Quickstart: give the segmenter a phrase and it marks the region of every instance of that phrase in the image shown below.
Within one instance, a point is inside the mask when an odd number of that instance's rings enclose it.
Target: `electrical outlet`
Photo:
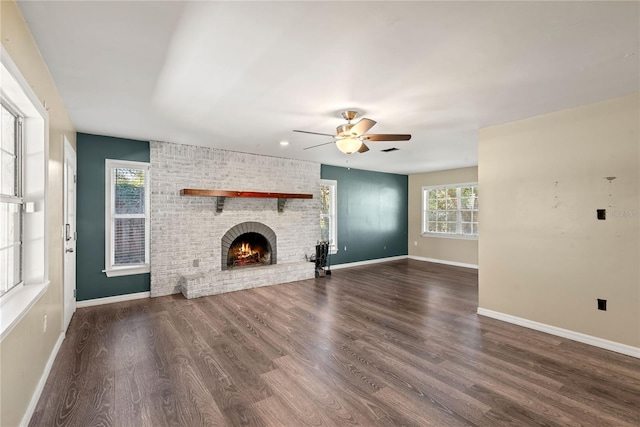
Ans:
[[[345,252],[347,250],[347,246],[345,244],[344,249]]]
[[[47,330],[47,317],[46,313],[43,317],[43,332],[44,334]]]
[[[414,241],[414,246],[418,246],[418,242],[416,241]]]
[[[597,304],[598,310],[606,311],[607,309],[607,300],[605,299],[597,299]]]

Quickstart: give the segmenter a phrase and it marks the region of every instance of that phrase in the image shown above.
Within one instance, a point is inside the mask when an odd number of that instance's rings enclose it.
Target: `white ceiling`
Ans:
[[[19,1],[19,5],[50,70],[77,130],[82,132],[147,140],[159,140],[320,162],[326,164],[405,174],[477,165],[477,129],[639,91],[640,3],[634,2],[279,2]],[[293,133],[293,128],[331,134],[342,121],[337,112],[353,107],[379,123],[369,133],[412,133],[411,142],[370,143],[371,152],[347,156],[331,145],[304,151],[303,148],[332,140],[326,137]],[[390,154],[379,151],[392,146],[401,149]],[[281,139],[291,143],[281,147]]]

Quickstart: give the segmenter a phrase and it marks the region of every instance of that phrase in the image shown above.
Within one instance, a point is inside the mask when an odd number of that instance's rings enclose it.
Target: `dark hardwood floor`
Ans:
[[[78,309],[74,317],[30,424],[34,426],[198,426],[203,425],[312,426],[456,426],[461,425],[640,426],[640,360],[476,315],[477,301],[477,271],[410,260],[403,260],[335,271],[329,277],[190,300],[175,296]]]

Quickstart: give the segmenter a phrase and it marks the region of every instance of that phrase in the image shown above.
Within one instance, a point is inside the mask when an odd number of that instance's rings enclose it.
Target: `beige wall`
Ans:
[[[61,233],[63,221],[63,168],[63,134],[75,148],[75,130],[39,51],[19,10],[14,2],[3,0],[0,4],[0,36],[3,45],[40,100],[47,105],[49,118],[48,235],[49,279],[51,283],[46,293],[0,344],[0,426],[15,426],[20,422],[31,399],[62,329],[63,261],[63,243]],[[43,315],[48,315],[48,331],[43,333]]]
[[[460,239],[422,236],[422,187],[427,186],[477,182],[478,178],[478,167],[472,167],[419,174],[409,175],[409,215],[408,248],[409,256],[413,256],[460,263],[478,265],[478,240]]]
[[[640,179],[639,98],[638,94],[480,130],[479,137],[479,186],[482,192],[479,250],[479,307],[531,320],[631,346],[640,347]],[[605,222],[596,219],[597,208],[606,208],[609,214]],[[597,311],[596,298],[608,299],[607,311]],[[604,177],[617,176],[611,185]]]

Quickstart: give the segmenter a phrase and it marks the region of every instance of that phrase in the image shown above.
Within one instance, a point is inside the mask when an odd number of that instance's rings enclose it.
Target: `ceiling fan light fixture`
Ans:
[[[364,153],[370,150],[367,144],[368,142],[389,141],[407,141],[411,139],[411,134],[370,134],[366,133],[377,123],[375,121],[367,118],[362,118],[356,123],[350,123],[356,117],[357,112],[349,110],[342,113],[344,119],[348,122],[337,127],[335,135],[309,131],[299,130],[294,130],[294,132],[299,132],[307,134],[319,135],[333,137],[334,141],[305,148],[305,150],[330,144],[334,142],[339,150],[346,154],[351,154],[355,152]]]
[[[338,139],[336,142],[336,145],[339,150],[346,154],[351,154],[358,151],[362,145],[362,141],[360,139],[347,137],[347,138]]]

